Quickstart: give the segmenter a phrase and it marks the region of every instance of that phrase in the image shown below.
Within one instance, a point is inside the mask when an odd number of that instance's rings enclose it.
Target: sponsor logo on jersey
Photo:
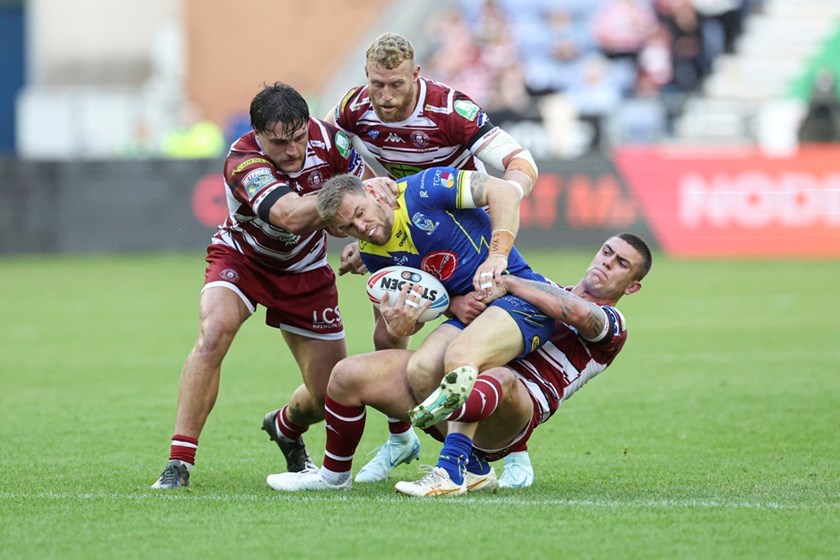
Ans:
[[[283,242],[287,246],[291,246],[296,245],[300,242],[301,236],[284,230],[280,230],[275,236],[276,240]]]
[[[466,119],[471,121],[474,120],[480,111],[479,107],[471,101],[462,99],[454,102],[454,107],[457,113]]]
[[[443,114],[450,114],[452,110],[445,106],[444,107],[436,106],[427,103],[424,107],[424,111],[429,112]]]
[[[348,167],[348,171],[354,174],[361,176],[365,165],[362,157],[357,153],[355,153],[353,159],[349,163]]]
[[[339,131],[336,135],[335,140],[335,144],[338,151],[343,158],[347,159],[349,155],[351,148],[351,143],[348,137],[344,133]]]
[[[434,222],[421,213],[417,211],[412,217],[412,222],[416,227],[430,235],[435,231],[439,224],[439,222]]]
[[[455,175],[447,171],[438,171],[436,173],[434,182],[439,184],[444,187],[448,189],[454,187],[455,183]]]
[[[269,165],[273,165],[269,161],[263,158],[251,158],[246,160],[237,166],[233,172],[233,174],[239,173],[251,165],[259,163]]]
[[[269,176],[264,175],[256,178],[251,181],[247,186],[243,185],[245,187],[247,195],[251,199],[264,187],[276,181],[274,177],[269,175]]]
[[[411,132],[410,136],[410,140],[412,144],[419,148],[424,148],[428,146],[430,142],[430,138],[425,132],[416,130]]]
[[[242,183],[243,187],[247,188],[250,183],[260,176],[271,175],[272,171],[264,166],[259,168],[251,171],[242,179]]]
[[[374,139],[378,137],[380,132],[379,131],[374,129],[375,130],[369,130],[367,133],[369,137],[374,138]]]
[[[329,307],[319,310],[313,310],[312,315],[312,321],[311,326],[313,330],[328,330],[336,327],[341,328],[342,326],[342,320],[339,308],[337,307]]]
[[[484,111],[480,111],[477,122],[478,129],[482,127],[489,121],[489,117],[488,116]]]
[[[452,277],[457,269],[458,265],[458,257],[456,253],[452,251],[435,251],[426,255],[422,260],[420,265],[420,269],[433,275],[443,282]]]
[[[308,185],[312,187],[317,187],[321,185],[324,181],[323,177],[318,169],[308,175],[307,180]]]
[[[220,273],[220,277],[230,282],[236,283],[239,281],[239,277],[238,273],[234,270],[229,268],[226,268]]]
[[[391,132],[392,133],[389,133],[385,140],[387,142],[399,143],[403,143],[405,142],[400,136],[395,133]]]
[[[349,90],[344,96],[340,102],[336,107],[336,117],[342,112],[343,112],[347,105],[347,104],[357,89],[354,87]],[[337,117],[336,122],[338,121]]]

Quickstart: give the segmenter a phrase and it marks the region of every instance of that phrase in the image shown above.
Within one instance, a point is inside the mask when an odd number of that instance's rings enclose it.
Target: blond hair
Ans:
[[[412,68],[415,64],[415,52],[411,43],[404,37],[395,33],[386,33],[381,35],[371,43],[366,52],[366,63],[381,66],[389,70],[394,69],[402,63],[407,60],[411,61]]]

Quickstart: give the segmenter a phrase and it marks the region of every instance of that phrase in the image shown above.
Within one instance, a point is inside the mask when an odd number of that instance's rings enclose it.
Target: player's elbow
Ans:
[[[526,148],[520,148],[509,156],[505,163],[506,179],[510,174],[510,178],[516,180],[522,184],[526,196],[532,191],[537,181],[539,172],[538,167],[531,153]]]
[[[558,301],[547,314],[551,317],[555,319],[576,327],[587,324],[590,318],[590,311],[587,305],[578,305],[574,303],[570,304],[566,301]]]

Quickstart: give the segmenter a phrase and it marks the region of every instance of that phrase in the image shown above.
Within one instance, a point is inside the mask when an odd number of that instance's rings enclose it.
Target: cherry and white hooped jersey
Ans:
[[[623,315],[614,307],[605,305],[601,307],[607,315],[607,321],[604,329],[597,341],[588,341],[582,338],[574,327],[558,321],[549,341],[537,350],[508,364],[525,383],[528,390],[539,404],[541,416],[541,422],[545,422],[559,407],[562,403],[589,381],[607,368],[622,349],[627,338],[626,324]]]
[[[334,120],[339,128],[358,137],[393,178],[398,179],[432,167],[451,167],[459,169],[485,171],[484,164],[473,154],[496,129],[484,111],[466,95],[444,84],[419,77],[418,84],[419,95],[414,112],[403,122],[385,123],[376,114],[371,104],[367,86],[357,86],[347,92],[335,109]]]
[[[309,135],[304,165],[300,172],[288,174],[275,167],[258,145],[254,131],[247,132],[232,145],[224,165],[224,174],[229,215],[211,240],[212,244],[224,244],[270,268],[287,272],[303,272],[326,265],[326,234],[324,229],[298,235],[275,226],[260,218],[260,214],[266,215],[281,194],[287,194],[286,187],[302,196],[317,192],[328,179],[347,172],[362,177],[366,168],[364,161],[353,148],[348,136],[334,127],[317,119],[310,118],[308,128]]]

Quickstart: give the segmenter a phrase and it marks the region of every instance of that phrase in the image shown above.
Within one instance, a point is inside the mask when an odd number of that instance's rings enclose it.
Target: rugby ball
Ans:
[[[371,302],[378,306],[383,296],[387,293],[391,304],[396,301],[403,286],[407,283],[412,287],[416,284],[422,288],[422,297],[432,302],[423,314],[419,317],[418,322],[426,322],[436,319],[446,311],[450,302],[450,298],[443,284],[434,276],[416,268],[401,266],[389,266],[374,272],[367,281],[367,293]]]

